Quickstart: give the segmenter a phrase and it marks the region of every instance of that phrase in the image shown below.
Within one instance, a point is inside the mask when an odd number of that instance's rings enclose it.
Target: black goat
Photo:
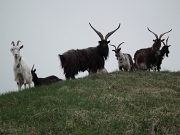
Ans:
[[[43,78],[38,78],[36,72],[35,74],[36,70],[37,69],[32,69],[34,68],[34,64],[31,70],[32,77],[33,79],[32,80],[34,83],[35,88],[37,86],[43,85],[47,85],[50,84],[55,83],[62,80],[63,79],[60,79],[57,77],[53,75]]]
[[[166,40],[166,45],[163,41],[164,46],[162,47],[160,51],[160,55],[158,56],[157,65],[157,70],[160,71],[161,67],[162,61],[164,58],[166,53],[167,58],[169,56],[167,55],[171,52],[169,52],[169,47],[172,45],[168,45],[168,42],[169,36]],[[155,69],[156,71],[156,68]]]
[[[91,47],[84,49],[79,49],[75,50],[73,49],[66,52],[61,55],[62,54],[59,54],[60,62],[61,60],[61,65],[64,70],[64,72],[66,79],[74,79],[76,74],[78,74],[79,71],[83,71],[89,70],[96,74],[97,70],[100,70],[104,68],[105,61],[107,58],[109,54],[109,50],[108,43],[110,43],[110,41],[107,41],[108,37],[110,37],[115,31],[119,29],[120,25],[120,23],[118,27],[118,28],[108,33],[104,38],[102,34],[94,28],[92,27],[90,23],[89,24],[93,30],[97,33],[101,40],[100,42],[99,40],[99,45],[95,47]]]
[[[158,35],[153,32],[148,28],[149,31],[155,35],[156,39],[152,41],[155,43],[151,46],[153,47],[145,48],[141,49],[136,51],[134,55],[135,66],[137,69],[150,70],[151,67],[157,63],[158,56],[160,53],[159,48],[160,50],[161,44],[162,41],[163,43],[164,39],[161,39],[164,34],[169,33],[172,29],[171,30],[160,35],[158,39]]]

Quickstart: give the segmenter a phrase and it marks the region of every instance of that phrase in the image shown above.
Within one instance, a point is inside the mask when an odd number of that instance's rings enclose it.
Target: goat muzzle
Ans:
[[[16,54],[13,56],[17,59],[18,58],[18,54]]]

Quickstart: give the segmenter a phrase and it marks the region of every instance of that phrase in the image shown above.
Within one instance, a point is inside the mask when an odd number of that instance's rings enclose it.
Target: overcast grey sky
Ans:
[[[109,39],[111,43],[117,45],[122,42],[126,42],[121,46],[123,52],[128,53],[133,57],[136,50],[152,46],[155,36],[147,30],[147,26],[158,35],[171,29],[173,30],[162,37],[167,38],[169,35],[169,44],[171,44],[169,57],[164,59],[162,66],[162,70],[180,71],[180,66],[178,58],[180,57],[180,43],[179,39],[180,25],[180,0],[126,0],[91,0],[89,1],[83,0],[9,0],[0,0],[0,43],[2,48],[0,49],[1,69],[1,74],[0,78],[1,82],[0,93],[11,91],[17,91],[18,88],[14,80],[13,67],[14,59],[10,49],[12,47],[11,42],[14,41],[21,40],[24,47],[21,51],[22,57],[27,61],[30,69],[34,63],[39,77],[45,77],[51,75],[55,75],[62,79],[65,79],[63,72],[60,66],[60,62],[58,58],[58,54],[61,54],[70,49],[80,49],[90,47],[97,46],[100,39],[98,35],[90,28],[89,23],[104,35],[113,30],[121,23],[120,29],[113,34]],[[106,69],[110,72],[114,71],[118,69],[117,61],[112,51],[113,47],[109,47],[110,51],[109,57],[105,64]],[[84,72],[75,77],[79,77],[86,76],[88,72]]]

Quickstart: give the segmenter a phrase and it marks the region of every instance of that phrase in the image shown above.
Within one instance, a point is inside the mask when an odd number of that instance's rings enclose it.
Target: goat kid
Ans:
[[[20,56],[20,49],[24,48],[23,47],[23,45],[21,46],[19,46],[19,43],[22,41],[18,40],[16,46],[13,40],[11,44],[14,46],[9,50],[12,52],[12,53],[14,57],[14,64],[13,68],[14,74],[14,79],[17,83],[18,89],[20,91],[23,84],[24,84],[25,90],[26,88],[26,84],[28,84],[30,89],[32,81],[32,76],[28,65],[26,61]]]
[[[105,61],[107,58],[109,54],[109,50],[108,43],[110,43],[111,42],[106,40],[116,31],[120,28],[120,23],[119,25],[116,29],[108,33],[105,37],[98,31],[94,28],[93,28],[91,24],[89,22],[90,27],[96,32],[99,37],[100,37],[101,41],[99,41],[99,45],[95,47],[91,47],[84,49],[79,49],[75,50],[73,49],[66,52],[61,55],[62,54],[59,54],[60,62],[61,60],[61,65],[64,70],[64,72],[66,79],[74,79],[76,74],[81,71],[83,72],[89,69],[91,71],[96,74],[97,70],[100,70],[104,68]]]
[[[62,80],[57,77],[53,75],[43,78],[38,78],[37,74],[35,73],[36,71],[36,69],[32,69],[34,68],[34,64],[32,68],[31,71],[31,73],[33,78],[32,81],[33,79],[34,85],[35,87],[43,85],[46,85],[54,83],[61,81]]]
[[[115,49],[116,50],[111,50],[115,52],[115,55],[118,61],[118,66],[120,71],[124,70],[129,71],[133,69],[133,61],[131,55],[126,53],[122,53],[120,46],[120,45],[124,43],[125,42],[123,42],[119,44],[117,48],[116,47],[115,45],[109,44],[110,45],[114,47]]]
[[[165,34],[170,32],[172,29],[167,32],[163,33],[159,36],[159,39],[157,34],[153,32],[148,28],[149,31],[155,35],[156,39],[152,41],[154,42],[152,46],[153,47],[145,48],[141,49],[136,51],[134,55],[134,57],[135,67],[139,70],[149,70],[150,72],[150,68],[157,63],[157,58],[159,54],[160,56],[160,51],[161,43],[162,41],[163,43],[164,39],[161,39],[164,34],[165,36]]]

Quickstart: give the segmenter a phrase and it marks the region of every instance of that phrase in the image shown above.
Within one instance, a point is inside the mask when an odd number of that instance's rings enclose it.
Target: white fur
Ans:
[[[131,66],[128,55],[127,54],[123,54],[121,51],[120,49],[119,54],[116,55],[118,62],[119,70],[123,70],[121,69],[128,70],[128,72],[131,68]]]
[[[14,79],[17,83],[19,92],[21,90],[21,86],[24,84],[25,89],[26,88],[26,84],[28,84],[30,89],[31,86],[30,85],[32,82],[32,77],[30,69],[27,63],[20,55],[20,50],[22,47],[17,46],[13,46],[11,49],[11,51],[14,57],[14,63],[13,67],[14,75]],[[18,65],[19,63],[19,67]]]
[[[105,67],[103,69],[99,69],[98,68],[97,73],[100,74],[108,73],[108,72]]]
[[[147,68],[146,63],[141,63],[135,62],[138,64],[136,65],[139,70],[147,70]]]
[[[99,74],[101,74],[108,73],[108,72],[105,67],[102,69],[98,69],[96,73]],[[93,73],[92,71],[87,70],[89,73],[89,75]]]

